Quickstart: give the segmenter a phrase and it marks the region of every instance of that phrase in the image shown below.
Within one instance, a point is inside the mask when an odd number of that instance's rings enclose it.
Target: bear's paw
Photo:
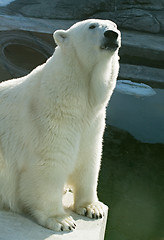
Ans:
[[[101,202],[93,202],[95,203],[87,204],[84,206],[82,206],[76,207],[75,211],[80,215],[81,215],[94,219],[99,219],[103,217],[104,216],[104,212],[103,205]]]
[[[45,224],[41,224],[50,229],[58,232],[63,231],[71,231],[75,229],[76,225],[74,219],[70,216],[61,216],[63,217],[57,216],[54,217],[50,217],[46,219]]]

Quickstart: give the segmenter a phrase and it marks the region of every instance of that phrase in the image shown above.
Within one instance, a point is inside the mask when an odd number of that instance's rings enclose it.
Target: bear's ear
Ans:
[[[58,30],[54,32],[53,36],[56,43],[56,44],[60,46],[61,45],[62,45],[67,42],[68,38],[68,32],[64,30]]]

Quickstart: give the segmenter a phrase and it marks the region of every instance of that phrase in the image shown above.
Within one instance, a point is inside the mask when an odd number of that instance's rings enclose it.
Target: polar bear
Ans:
[[[34,217],[39,224],[55,231],[69,231],[74,229],[76,225],[72,217],[67,215],[62,204],[63,190],[66,183],[74,192],[74,211],[90,218],[103,218],[103,205],[99,202],[97,194],[97,185],[101,159],[102,141],[105,124],[106,107],[115,86],[119,68],[119,62],[118,51],[121,44],[120,32],[112,21],[91,19],[76,23],[67,30],[58,30],[53,34],[57,46],[53,55],[43,65],[39,66],[26,76],[16,79],[7,81],[0,84],[0,208],[6,207],[13,211],[20,213],[27,211]]]

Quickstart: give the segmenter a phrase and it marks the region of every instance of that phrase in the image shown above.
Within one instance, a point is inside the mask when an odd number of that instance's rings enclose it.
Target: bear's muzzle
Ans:
[[[112,30],[106,30],[104,33],[104,40],[102,46],[101,44],[101,49],[109,50],[114,51],[116,51],[119,46],[119,39],[118,41],[119,34],[116,32]]]

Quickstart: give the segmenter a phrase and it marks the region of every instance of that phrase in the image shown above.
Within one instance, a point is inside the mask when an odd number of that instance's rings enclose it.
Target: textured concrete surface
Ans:
[[[51,33],[58,29],[66,29],[70,27],[73,23],[78,22],[75,20],[60,20],[46,19],[30,18],[17,15],[11,16],[13,15],[6,15],[0,11],[0,31],[15,30],[23,30],[40,32],[47,33]]]
[[[75,230],[71,232],[62,232],[56,233],[39,225],[35,222],[29,218],[10,212],[4,211],[0,211],[0,240],[7,240],[11,239],[20,240],[85,240],[83,239],[92,240],[104,240],[105,229],[107,217],[108,208],[104,205],[105,212],[105,216],[99,220],[92,220],[85,217],[80,216],[74,213],[69,210],[76,221],[77,226]],[[72,201],[72,194],[68,192],[64,198],[64,202],[65,206],[69,206]]]
[[[158,0],[155,1],[151,0],[128,0],[124,1],[120,0],[76,0],[69,0],[71,1],[63,0],[48,0],[44,1],[40,0],[16,0],[8,6],[9,11],[15,12],[24,16],[41,18],[56,19],[65,19],[69,20],[74,19],[82,19],[90,17],[96,17],[101,18],[112,19],[117,22],[118,26],[123,28],[149,32],[154,33],[164,32],[164,0]]]

